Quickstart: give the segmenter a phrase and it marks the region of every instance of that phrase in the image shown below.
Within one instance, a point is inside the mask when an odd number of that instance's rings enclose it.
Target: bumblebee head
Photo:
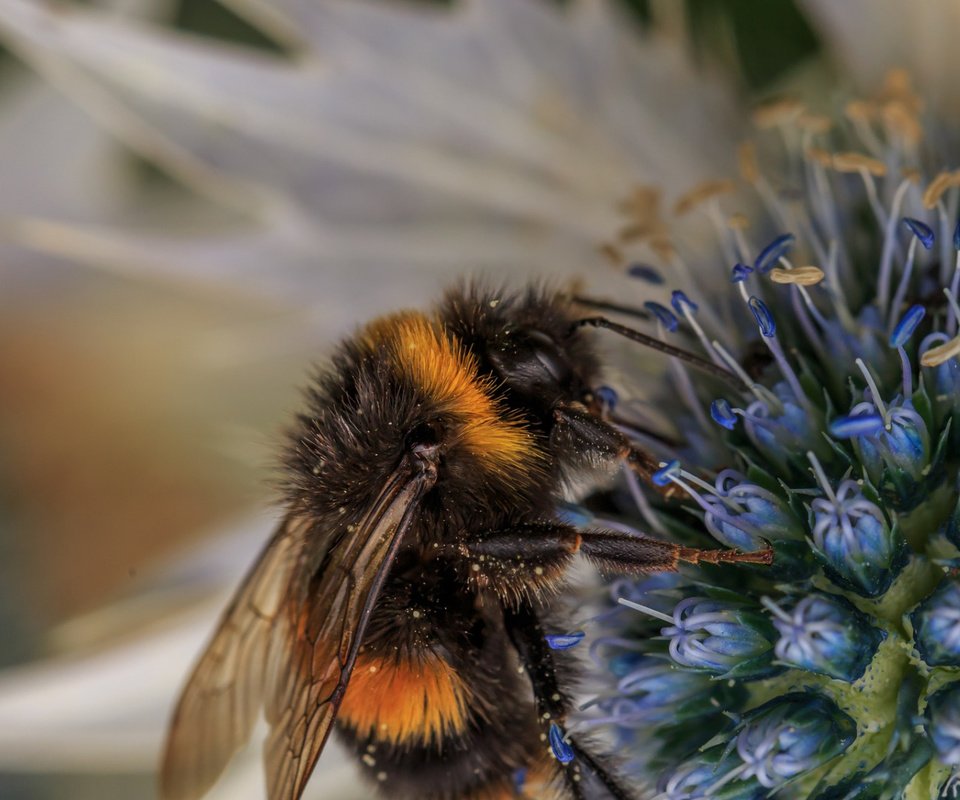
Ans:
[[[481,369],[491,376],[506,394],[510,405],[523,410],[545,428],[549,428],[555,407],[579,403],[592,406],[594,402],[592,390],[599,376],[599,361],[585,333],[575,325],[577,317],[569,299],[562,294],[535,287],[513,294],[471,285],[448,294],[442,307],[442,322],[477,355]]]

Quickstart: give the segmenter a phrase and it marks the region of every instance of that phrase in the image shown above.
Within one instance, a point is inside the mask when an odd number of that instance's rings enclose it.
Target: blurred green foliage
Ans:
[[[802,61],[818,52],[819,44],[814,31],[792,0],[675,0],[683,3],[687,24],[696,45],[705,55],[730,67],[740,76],[746,90],[761,92]],[[179,0],[172,22],[176,27],[201,34],[271,50],[279,50],[279,46],[215,0]],[[651,21],[651,0],[619,0],[644,27]],[[442,3],[452,0],[433,0]]]

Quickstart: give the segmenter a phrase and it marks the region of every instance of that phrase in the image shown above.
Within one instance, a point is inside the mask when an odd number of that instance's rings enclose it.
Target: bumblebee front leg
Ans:
[[[619,461],[635,472],[659,493],[668,498],[673,496],[679,491],[673,483],[664,487],[653,484],[652,476],[660,467],[659,461],[648,452],[633,446],[625,435],[596,414],[577,404],[555,407],[554,412],[554,427],[551,433],[551,444],[555,449],[564,450],[601,462]]]

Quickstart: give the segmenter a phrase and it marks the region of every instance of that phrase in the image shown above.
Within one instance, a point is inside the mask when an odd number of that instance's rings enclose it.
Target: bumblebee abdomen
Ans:
[[[462,734],[466,725],[472,698],[470,690],[456,670],[439,655],[428,651],[404,658],[359,656],[339,711],[338,723],[353,730],[358,735],[397,745],[439,743],[446,737]]]

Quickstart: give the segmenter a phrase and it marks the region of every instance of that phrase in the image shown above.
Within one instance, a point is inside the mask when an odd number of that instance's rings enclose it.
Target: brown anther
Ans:
[[[673,246],[669,239],[669,229],[661,214],[661,206],[662,192],[658,186],[637,185],[632,189],[631,193],[618,204],[620,212],[625,216],[625,223],[618,232],[618,241],[623,244],[640,241],[646,242],[660,257],[670,258],[674,252]]]
[[[621,212],[627,215],[638,219],[642,219],[652,216],[659,216],[659,207],[663,190],[656,186],[639,184],[634,187],[629,195],[618,203],[618,207]]]
[[[916,115],[922,111],[924,104],[922,99],[914,90],[910,74],[905,68],[893,68],[886,73],[879,96],[879,100],[884,103],[895,102],[902,104],[911,114]]]
[[[788,270],[780,267],[776,267],[771,270],[769,274],[772,281],[779,284],[791,284],[805,286],[809,286],[819,284],[824,278],[824,272],[818,267],[810,265],[806,266],[798,267]]]
[[[809,113],[804,113],[797,119],[797,125],[803,130],[815,135],[821,135],[830,131],[833,125],[833,120],[829,117],[824,115]]]
[[[885,94],[897,95],[908,92],[912,94],[912,81],[909,73],[907,69],[903,67],[891,67],[885,74],[881,91]]]
[[[845,115],[853,122],[868,122],[876,118],[878,111],[878,107],[874,102],[866,100],[852,100],[846,104],[845,111]]]
[[[940,171],[928,185],[923,194],[922,199],[924,207],[929,210],[935,208],[945,192],[949,189],[958,185],[958,172],[954,171]]]
[[[960,354],[960,335],[950,340],[928,350],[921,356],[920,361],[921,365],[925,367],[933,367],[938,366],[955,357]]]
[[[805,108],[801,102],[793,98],[781,98],[762,105],[755,110],[752,116],[753,122],[759,129],[767,129],[792,123],[802,114]]]
[[[657,256],[666,261],[671,261],[676,252],[672,242],[668,236],[664,234],[658,234],[650,237],[647,241],[648,246],[652,249]]]
[[[906,180],[915,185],[920,185],[922,177],[921,173],[917,168],[909,167],[905,167],[901,169],[901,176]]]
[[[704,181],[694,187],[679,198],[674,205],[674,213],[679,216],[686,214],[709,199],[725,194],[731,193],[735,188],[733,181],[726,179]]]
[[[623,254],[617,246],[611,243],[605,243],[600,245],[599,250],[602,255],[617,268],[622,267],[625,262]]]
[[[884,105],[882,111],[883,121],[889,132],[899,137],[905,142],[911,144],[916,144],[922,139],[923,129],[918,117],[906,104],[900,101],[892,101]]]
[[[882,176],[886,174],[886,166],[879,160],[861,153],[853,152],[842,152],[833,154],[832,159],[832,167],[837,171],[843,173],[866,172],[874,176]]]
[[[619,244],[628,244],[641,239],[649,233],[649,228],[645,225],[631,223],[620,227],[617,231],[616,238]]]
[[[816,147],[808,147],[805,151],[805,155],[807,159],[826,168],[832,168],[832,156],[829,152],[822,148]]]
[[[756,153],[756,147],[754,143],[750,141],[744,141],[738,148],[738,161],[740,173],[743,180],[752,185],[759,181],[761,174]]]
[[[746,214],[738,212],[730,216],[728,220],[728,226],[733,230],[745,230],[749,227],[750,221]]]

